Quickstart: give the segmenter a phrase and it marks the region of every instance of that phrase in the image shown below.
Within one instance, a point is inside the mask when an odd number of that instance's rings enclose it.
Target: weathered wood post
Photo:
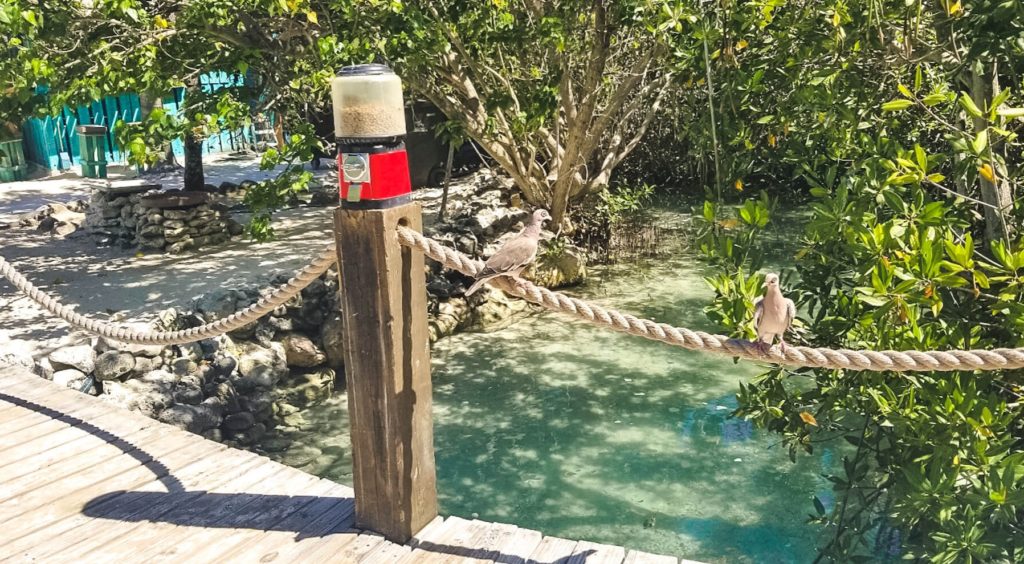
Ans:
[[[432,405],[424,256],[400,245],[396,235],[398,225],[421,229],[420,205],[409,202],[410,186],[404,143],[405,126],[400,83],[390,70],[377,64],[344,68],[332,85],[342,203],[335,213],[342,314],[344,322],[345,366],[350,417],[357,527],[379,532],[392,541],[404,543],[437,515],[436,485],[431,412]],[[397,87],[397,105],[393,95]]]

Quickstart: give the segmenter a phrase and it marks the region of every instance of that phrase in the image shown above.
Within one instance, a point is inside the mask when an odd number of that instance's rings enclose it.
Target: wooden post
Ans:
[[[344,321],[345,367],[350,416],[356,515],[356,526],[381,533],[394,542],[405,543],[437,515],[436,482],[432,427],[432,405],[424,256],[400,245],[395,232],[399,223],[417,230],[422,227],[420,204],[406,204],[379,210],[338,209],[335,214],[342,311]]]

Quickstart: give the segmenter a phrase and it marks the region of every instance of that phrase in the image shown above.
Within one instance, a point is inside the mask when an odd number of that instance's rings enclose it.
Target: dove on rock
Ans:
[[[497,277],[506,276],[517,278],[524,269],[532,263],[536,256],[542,228],[545,222],[551,220],[550,214],[544,209],[539,209],[534,212],[528,225],[486,261],[484,268],[476,276],[476,280],[466,292],[466,296],[473,294],[486,282]]]
[[[764,286],[765,290],[764,296],[755,302],[754,325],[756,329],[759,348],[766,353],[772,345],[775,337],[778,336],[781,350],[786,351],[786,344],[784,340],[784,334],[791,326],[796,314],[796,309],[793,301],[784,297],[779,286],[779,275],[772,273],[766,275]]]

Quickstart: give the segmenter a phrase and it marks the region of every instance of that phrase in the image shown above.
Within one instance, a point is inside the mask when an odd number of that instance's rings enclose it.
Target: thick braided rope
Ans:
[[[816,348],[800,346],[788,346],[784,354],[777,346],[766,353],[761,351],[756,343],[677,327],[629,315],[537,286],[527,281],[502,277],[491,280],[492,284],[508,293],[557,312],[568,314],[599,326],[693,350],[708,352],[757,361],[767,361],[788,366],[881,371],[919,371],[992,370],[1024,367],[1024,349],[925,351],[883,351]],[[473,277],[483,267],[482,263],[405,227],[399,227],[397,234],[400,244],[416,249],[445,266]]]
[[[7,278],[15,287],[52,314],[73,325],[92,333],[125,343],[156,345],[185,344],[220,335],[248,325],[282,305],[326,271],[336,260],[334,244],[324,248],[312,262],[300,270],[287,282],[261,298],[254,304],[225,318],[193,328],[174,331],[156,331],[139,329],[95,319],[76,313],[71,306],[61,304],[59,300],[38,289],[1,256],[0,259],[0,275]]]

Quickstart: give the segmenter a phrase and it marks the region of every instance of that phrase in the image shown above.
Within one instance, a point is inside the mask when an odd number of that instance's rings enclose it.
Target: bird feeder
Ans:
[[[107,178],[107,165],[105,147],[105,139],[108,127],[100,125],[79,125],[76,129],[79,135],[80,147],[80,159],[82,176],[90,178]]]
[[[401,81],[388,66],[377,64],[345,66],[331,82],[341,199],[342,207],[362,209],[377,209],[395,206],[408,200],[411,190],[408,160],[404,142],[406,131],[405,115]]]

